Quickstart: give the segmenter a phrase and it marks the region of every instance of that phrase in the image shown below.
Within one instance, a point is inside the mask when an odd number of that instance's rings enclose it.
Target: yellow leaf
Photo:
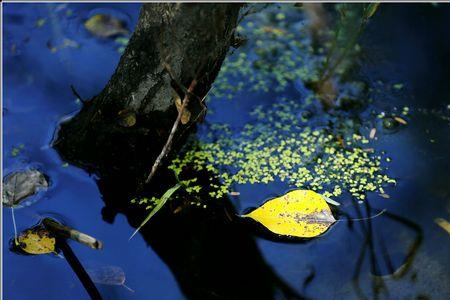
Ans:
[[[273,232],[280,235],[308,238],[314,237],[323,233],[336,221],[332,214],[328,205],[321,195],[309,190],[294,190],[280,197],[268,201],[258,208],[248,214],[241,216],[251,218],[260,223],[268,229]]]
[[[437,224],[442,228],[449,234],[450,234],[450,222],[449,222],[446,220],[442,218],[437,218],[434,220],[436,224]]]
[[[405,125],[407,125],[407,121],[406,121],[402,118],[397,116],[393,118],[399,123]]]
[[[376,134],[376,128],[372,128],[369,135],[370,139],[374,139]]]
[[[25,252],[29,254],[40,254],[55,253],[55,242],[56,242],[55,238],[51,236],[49,232],[45,229],[36,227],[36,228],[27,229],[19,235],[17,239],[19,247]]]
[[[110,15],[104,14],[97,14],[92,16],[87,20],[85,21],[84,25],[87,30],[93,35],[102,38],[108,38],[113,37],[119,35],[125,35],[129,33],[125,26],[123,21]]]

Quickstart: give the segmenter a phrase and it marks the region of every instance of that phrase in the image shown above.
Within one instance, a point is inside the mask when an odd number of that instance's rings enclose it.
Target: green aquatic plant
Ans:
[[[374,154],[372,148],[368,147],[369,139],[352,131],[334,132],[331,128],[307,126],[300,116],[303,107],[299,102],[282,99],[268,108],[258,107],[252,112],[255,122],[234,131],[225,125],[216,125],[211,127],[209,135],[210,141],[198,141],[182,155],[174,159],[169,167],[182,179],[187,168],[198,172],[205,170],[214,175],[209,179],[212,183],[207,188],[210,197],[220,198],[232,192],[237,185],[252,184],[269,184],[273,182],[284,182],[293,187],[312,190],[321,193],[325,196],[339,196],[345,191],[360,200],[365,199],[366,192],[375,192],[384,193],[383,186],[387,184],[395,184],[395,180],[386,175],[382,166],[382,156]],[[217,184],[217,180],[222,184]]]
[[[355,63],[355,59],[362,48],[357,44],[359,38],[368,22],[378,8],[378,2],[368,4],[335,4],[337,21],[331,27],[324,25],[320,30],[325,38],[317,45],[314,39],[307,12],[294,6],[271,6],[260,12],[248,16],[237,29],[237,35],[246,37],[246,43],[227,57],[215,82],[209,98],[226,98],[231,99],[240,91],[262,92],[266,93],[270,91],[283,92],[290,84],[301,82],[316,93],[320,101],[327,107],[334,106],[336,100],[348,87],[339,85],[342,76],[348,72]]]
[[[319,79],[319,67],[324,59],[323,55],[314,55],[307,27],[303,21],[303,12],[292,5],[278,7],[271,6],[263,11],[247,16],[242,24],[237,27],[237,34],[246,37],[246,43],[227,57],[214,84],[211,95],[217,98],[232,98],[239,90],[268,92],[273,86],[276,92],[285,90],[288,84],[297,80],[308,81],[315,81]]]
[[[146,198],[142,198],[139,202],[139,204],[146,204],[150,202],[154,205],[149,206],[147,207],[152,207],[152,209],[150,213],[133,233],[130,237],[129,239],[132,239],[147,222],[157,213],[172,196],[178,189],[182,186],[181,183],[177,183],[176,185],[170,188],[163,194],[161,198],[152,197],[151,199]],[[135,203],[136,199],[134,199],[130,202]]]
[[[197,194],[201,191],[201,186],[195,184],[198,178],[194,178],[186,180],[179,180],[178,175],[179,174],[175,174],[177,182],[174,186],[168,189],[161,197],[162,198],[154,197],[148,198],[144,197],[139,199],[132,199],[131,202],[133,204],[145,205],[147,210],[152,209],[148,215],[139,226],[133,233],[129,239],[132,239],[147,222],[165,205],[167,201],[174,197],[176,192],[181,189],[185,191],[188,194]]]
[[[379,3],[358,4],[344,3],[340,3],[335,6],[339,16],[335,25],[335,29],[331,31],[332,39],[328,49],[324,65],[321,69],[320,81],[323,82],[327,80],[336,74],[343,75],[348,69],[354,59],[353,57],[360,52],[360,48],[357,43],[369,20],[375,13],[379,7]]]

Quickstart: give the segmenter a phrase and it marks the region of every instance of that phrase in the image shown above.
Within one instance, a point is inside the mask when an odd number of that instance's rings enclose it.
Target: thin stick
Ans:
[[[102,298],[99,292],[94,283],[80,262],[71,248],[64,239],[58,239],[58,246],[62,251],[67,261],[72,269],[75,273],[85,289],[89,295],[91,299],[96,300],[101,300]]]
[[[135,293],[133,292],[136,292],[134,290],[123,283],[120,285],[122,286],[131,292]]]
[[[11,205],[11,213],[13,225],[14,231],[14,239],[15,245],[17,245],[19,244],[17,238],[17,229],[15,217],[14,208],[16,197],[17,175],[15,178],[14,184],[13,199]]]
[[[177,119],[175,121],[173,125],[167,141],[158,157],[156,159],[153,165],[150,173],[145,181],[146,185],[150,182],[159,166],[162,160],[170,151],[172,145],[172,141],[177,129],[181,119],[183,113],[189,102],[189,98],[195,87],[197,82],[195,78],[191,83],[185,95],[180,109],[178,113]]]
[[[361,221],[370,220],[376,218],[380,216],[388,210],[386,209],[384,209],[375,215],[368,217],[363,218],[359,218],[343,220],[338,220],[335,222],[354,221]]]
[[[82,98],[78,93],[73,85],[70,85],[70,87],[72,91],[72,92],[82,103],[86,103],[87,101]]]
[[[60,237],[69,238],[75,241],[83,244],[91,248],[98,250],[103,248],[103,243],[99,240],[98,240],[93,237],[78,231],[72,228],[63,225],[50,218],[44,218],[42,222],[47,229]]]
[[[17,246],[19,244],[17,240],[17,229],[16,224],[14,211],[14,207],[12,205],[11,208],[11,213],[13,225],[14,231],[14,241]]]

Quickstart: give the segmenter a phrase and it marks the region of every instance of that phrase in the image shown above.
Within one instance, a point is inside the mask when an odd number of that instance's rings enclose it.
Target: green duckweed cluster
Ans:
[[[231,130],[227,125],[213,124],[208,135],[210,141],[197,142],[192,148],[173,160],[170,167],[181,179],[186,168],[198,171],[206,170],[213,174],[210,185],[207,189],[211,197],[220,198],[234,191],[238,185],[251,184],[269,184],[273,182],[284,182],[295,188],[310,189],[329,197],[338,196],[346,191],[359,200],[363,200],[367,192],[375,192],[384,193],[383,186],[387,184],[395,184],[395,180],[384,174],[382,156],[374,154],[369,146],[370,140],[356,133],[338,135],[328,127],[311,128],[301,116],[302,105],[296,101],[282,99],[268,108],[258,106],[251,114],[255,120],[254,125],[248,124],[242,129]],[[197,191],[205,187],[198,186]],[[189,191],[195,195],[195,190]]]
[[[234,93],[243,90],[268,92],[270,87],[274,87],[275,91],[283,91],[289,83],[296,80],[309,81],[317,81],[319,77],[319,67],[325,59],[323,55],[314,54],[306,25],[302,16],[303,12],[294,6],[272,7],[261,12],[248,16],[242,24],[237,29],[238,34],[248,38],[247,43],[227,57],[211,92],[216,98],[233,98]]]

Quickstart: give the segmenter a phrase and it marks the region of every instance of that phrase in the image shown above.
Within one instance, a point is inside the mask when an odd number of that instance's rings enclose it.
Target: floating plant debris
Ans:
[[[42,226],[39,225],[26,230],[19,234],[16,241],[14,241],[16,247],[28,254],[35,255],[52,253],[56,253],[56,247],[55,249],[56,240],[54,236]]]
[[[298,116],[304,106],[299,102],[282,98],[270,107],[257,107],[252,113],[256,120],[254,124],[248,124],[234,132],[226,125],[214,124],[208,133],[212,140],[197,142],[192,148],[173,160],[171,167],[183,180],[183,170],[188,166],[197,171],[206,170],[212,172],[222,185],[211,184],[209,196],[219,198],[234,191],[236,185],[263,183],[267,184],[277,181],[286,182],[292,187],[312,190],[321,193],[325,196],[339,196],[345,191],[361,201],[367,192],[375,192],[384,193],[383,186],[387,184],[396,184],[395,180],[386,175],[381,165],[382,156],[367,150],[368,138],[348,130],[341,133],[327,127],[312,127],[305,124]],[[210,178],[211,183],[215,178]]]
[[[264,12],[248,16],[242,24],[237,27],[237,33],[248,38],[248,42],[235,52],[228,56],[224,64],[211,92],[213,96],[232,98],[235,92],[243,90],[268,92],[274,86],[276,91],[282,91],[287,87],[288,83],[296,80],[315,81],[319,79],[319,67],[325,60],[324,55],[314,55],[309,36],[308,27],[303,20],[302,11],[292,6],[284,6],[279,9],[270,7]]]
[[[37,193],[41,190],[48,188],[49,184],[48,178],[43,173],[38,170],[32,169],[24,170],[17,171],[7,175],[3,180],[3,204],[6,206],[15,206],[19,204],[28,197]]]
[[[315,237],[323,233],[336,221],[332,214],[330,209],[324,198],[321,195],[309,190],[294,190],[280,197],[268,201],[258,208],[248,214],[241,216],[251,218],[260,223],[268,229],[273,232],[280,235],[304,238],[310,238]]]
[[[126,277],[123,269],[117,266],[101,266],[103,267],[92,268],[86,270],[93,282],[100,284],[107,285],[116,285],[125,287],[128,291],[135,292],[131,288],[126,285],[125,284]]]

